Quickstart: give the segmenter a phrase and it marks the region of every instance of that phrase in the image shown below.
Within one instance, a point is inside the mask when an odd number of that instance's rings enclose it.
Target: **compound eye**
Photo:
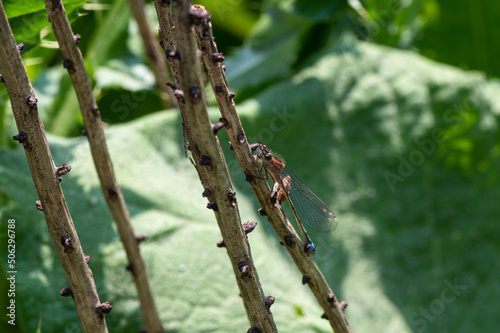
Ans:
[[[264,155],[264,160],[269,161],[273,160],[272,159],[271,153],[270,155],[269,153]]]

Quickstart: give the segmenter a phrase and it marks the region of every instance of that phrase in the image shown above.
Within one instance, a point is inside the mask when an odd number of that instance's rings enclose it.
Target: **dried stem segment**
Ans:
[[[63,65],[68,71],[74,86],[84,121],[93,159],[100,181],[103,193],[115,221],[129,261],[129,267],[133,268],[131,272],[138,292],[144,323],[148,332],[162,332],[163,328],[155,307],[154,299],[144,261],[142,257],[138,243],[135,237],[128,210],[119,186],[116,180],[107,147],[99,110],[93,96],[90,81],[87,74],[82,56],[74,37],[61,0],[46,0],[45,2],[54,33],[57,39],[64,61]],[[45,204],[42,200],[43,207],[45,212]]]
[[[62,191],[44,131],[44,127],[37,110],[36,99],[13,36],[1,0],[0,3],[0,65],[0,69],[9,94],[16,122],[20,135],[16,136],[19,142],[23,144],[35,187],[41,203],[51,237],[54,243],[74,299],[83,332],[108,332],[103,314],[95,312],[101,304],[97,292],[91,271],[88,266]]]
[[[242,228],[235,195],[222,151],[208,116],[201,77],[201,68],[197,53],[196,41],[192,31],[192,26],[190,9],[191,1],[174,1],[175,31],[176,45],[174,38],[173,26],[170,14],[170,7],[160,1],[155,1],[160,23],[160,31],[161,45],[168,49],[166,51],[176,83],[176,88],[181,89],[183,98],[179,100],[183,120],[189,141],[189,145],[201,180],[204,187],[210,190],[205,192],[211,201],[209,205],[214,210],[233,268],[250,323],[259,328],[261,332],[277,332],[272,315],[266,304],[266,299],[260,285],[259,278],[253,262],[245,233]]]
[[[129,0],[131,11],[137,23],[140,34],[143,41],[147,60],[155,77],[158,90],[162,101],[165,108],[171,107],[176,104],[174,97],[170,89],[165,84],[170,78],[167,68],[165,59],[157,45],[157,41],[153,34],[145,12],[145,4],[144,0]]]
[[[222,117],[229,121],[225,127],[227,131],[237,158],[259,201],[267,215],[269,221],[286,247],[297,266],[303,275],[304,279],[323,308],[326,316],[335,332],[352,332],[346,317],[324,277],[315,263],[304,251],[302,246],[294,246],[302,243],[300,237],[296,234],[295,229],[281,212],[270,200],[270,190],[266,181],[256,173],[259,168],[248,142],[233,101],[234,94],[231,93],[220,60],[224,58],[217,50],[212,33],[209,13],[199,5],[195,11],[199,14],[194,19],[196,33],[201,47],[202,55],[207,71]]]

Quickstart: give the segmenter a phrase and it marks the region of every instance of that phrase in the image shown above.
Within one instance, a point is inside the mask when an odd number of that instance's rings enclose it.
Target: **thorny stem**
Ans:
[[[291,244],[292,246],[285,246],[307,282],[313,293],[325,311],[325,315],[335,332],[352,332],[348,321],[335,296],[318,267],[311,258],[307,256],[302,246],[293,246],[295,244],[302,244],[301,240],[296,233],[294,228],[282,213],[280,209],[276,209],[269,199],[270,190],[267,181],[260,179],[257,174],[259,168],[247,141],[246,136],[236,110],[225,74],[220,62],[222,55],[217,52],[217,47],[213,39],[210,18],[210,14],[201,6],[195,6],[198,15],[195,19],[195,29],[201,48],[205,66],[222,116],[229,122],[225,127],[227,131],[237,158],[245,174],[251,179],[250,183],[260,203],[267,214],[268,219],[284,244]],[[293,238],[292,242],[285,240],[287,236]]]
[[[246,236],[242,226],[228,170],[217,138],[212,131],[212,125],[208,116],[201,77],[201,70],[197,52],[196,42],[192,32],[192,24],[190,15],[191,1],[174,1],[175,29],[175,40],[171,14],[169,5],[159,0],[154,0],[160,23],[160,44],[167,50],[167,55],[176,84],[176,89],[182,89],[183,99],[179,101],[183,121],[189,141],[190,149],[194,159],[196,168],[208,195],[213,204],[210,205],[214,210],[242,297],[250,323],[259,328],[261,332],[277,332],[271,311],[266,306],[266,301],[252,257]]]
[[[0,2],[0,56],[0,66],[10,99],[18,130],[22,133],[22,141],[36,190],[42,205],[49,232],[53,241],[71,290],[83,332],[108,332],[103,312],[95,312],[102,308],[90,268],[88,266],[56,173],[56,168],[51,155],[45,134],[44,127],[38,113],[35,96],[13,36],[1,0]],[[109,311],[109,303],[104,303]]]
[[[63,65],[68,71],[74,86],[84,121],[94,163],[100,180],[102,191],[116,223],[119,234],[125,249],[135,284],[138,292],[144,323],[148,332],[160,333],[164,331],[156,309],[148,275],[132,225],[128,210],[119,186],[116,180],[106,143],[100,113],[92,93],[92,90],[81,53],[76,43],[61,0],[45,0],[47,9],[54,33],[58,42],[64,61]],[[42,200],[43,207],[45,212],[45,204]]]
[[[180,75],[179,57],[176,38],[173,30],[174,30],[173,14],[171,12],[170,1],[154,0],[154,3],[159,23],[158,34],[159,32],[159,42],[161,46],[165,51],[166,58],[175,83],[171,86],[174,90],[174,94],[177,98],[182,120],[183,128],[188,139],[188,141],[194,144],[195,140],[192,135],[190,128],[189,120],[186,117],[186,105],[183,100],[183,93],[180,89],[180,84],[181,80]],[[204,188],[208,188],[208,180],[206,172],[197,168],[196,164],[194,164],[195,168],[197,169],[200,180]],[[199,160],[200,156],[197,150],[193,150],[192,153],[194,159]],[[187,145],[185,141],[186,137],[183,137],[184,141],[185,149],[187,151]],[[210,195],[207,197],[213,201],[213,197]]]

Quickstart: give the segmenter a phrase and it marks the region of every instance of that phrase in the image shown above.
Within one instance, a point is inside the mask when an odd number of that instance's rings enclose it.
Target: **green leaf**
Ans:
[[[365,43],[342,42],[321,53],[312,64],[284,83],[276,84],[239,107],[249,142],[263,142],[287,160],[287,166],[331,207],[339,218],[339,228],[330,235],[308,230],[317,246],[316,260],[339,299],[349,301],[347,314],[354,331],[445,331],[468,332],[479,326],[492,330],[495,324],[492,304],[497,297],[495,285],[499,269],[491,264],[499,254],[493,241],[500,236],[493,222],[499,209],[478,197],[493,198],[498,197],[498,97],[500,86],[479,76],[434,63],[418,56]],[[142,246],[162,319],[168,329],[188,333],[204,326],[208,330],[243,330],[248,324],[225,251],[214,247],[220,236],[212,213],[207,208],[195,171],[183,156],[181,123],[178,115],[161,113],[109,129],[107,135],[113,163],[131,213],[136,232],[151,236]],[[130,276],[124,270],[126,259],[99,187],[85,139],[49,138],[56,164],[69,163],[73,168],[62,184],[84,251],[94,259],[90,262],[102,301],[110,301],[114,310],[107,320],[111,331],[126,332],[141,327],[137,298]],[[22,149],[3,150],[0,165],[0,188],[4,194],[3,220],[15,217],[18,227],[20,321],[28,331],[36,327],[42,311],[42,326],[55,331],[78,321],[71,300],[56,295],[66,284],[41,214],[33,208],[36,198]],[[306,286],[300,284],[301,277],[266,221],[255,213],[259,207],[231,152],[226,148],[227,158],[234,181],[243,220],[257,220],[260,226],[248,237],[264,291],[278,299],[271,309],[281,331],[329,332],[328,324],[319,318],[322,312]],[[463,318],[472,303],[480,310]],[[482,300],[475,305],[478,289]],[[52,316],[48,314],[65,312],[65,316]]]
[[[25,0],[21,1],[11,0],[6,0],[2,2],[17,43],[25,43],[25,52],[40,43],[40,30],[51,25],[47,18],[47,13],[44,2],[36,0]],[[87,0],[67,0],[62,2],[69,17],[72,17],[71,13],[78,7],[89,1]]]
[[[244,46],[236,51],[226,62],[227,66],[227,75],[233,89],[243,91],[244,97],[251,95],[278,81],[290,78],[296,69],[304,66],[304,60],[331,43],[332,39],[340,37],[341,33],[348,26],[347,9],[344,1],[268,1],[264,11]]]
[[[499,253],[493,240],[500,236],[493,223],[499,213],[498,208],[488,198],[498,197],[498,167],[499,84],[477,73],[469,73],[432,62],[416,55],[366,43],[342,42],[321,53],[310,66],[288,80],[270,87],[248,103],[254,113],[243,121],[250,142],[264,142],[287,160],[287,167],[329,204],[339,218],[339,228],[329,237],[311,232],[313,241],[320,244],[316,259],[332,284],[332,288],[355,307],[348,309],[347,314],[354,331],[429,332],[469,332],[481,326],[490,331],[497,324],[485,317],[483,311],[493,316],[488,304],[495,304],[494,277],[500,273],[498,266],[490,264]],[[477,290],[489,290],[488,295],[481,293],[481,304],[475,302]],[[478,311],[464,316],[472,304],[478,307]]]
[[[295,55],[298,50],[299,46],[296,36],[307,27],[307,23],[301,18],[296,16],[291,16],[277,9],[270,8],[268,12],[264,13],[258,23],[250,39],[250,43],[237,51],[233,56],[226,61],[227,67],[227,74],[233,89],[240,89],[259,86],[269,82],[274,82],[285,77],[290,74],[289,71],[296,59]]]
[[[326,202],[339,218],[339,228],[330,235],[308,230],[317,247],[316,261],[339,299],[349,303],[346,313],[354,332],[454,332],[495,331],[496,302],[499,296],[496,285],[499,232],[495,222],[500,213],[494,198],[499,197],[500,141],[498,130],[500,110],[498,80],[436,63],[412,53],[353,41],[348,34],[323,36],[315,49],[305,53],[307,38],[321,27],[340,28],[333,22],[324,23],[319,6],[290,1],[270,4],[245,48],[228,63],[229,85],[254,96],[238,106],[249,142],[263,142],[287,160],[287,167]],[[206,210],[201,188],[191,164],[183,157],[181,121],[177,115],[161,113],[108,129],[107,134],[114,165],[132,216],[136,232],[149,234],[149,240],[141,246],[150,272],[158,306],[167,331],[244,331],[248,324],[225,251],[214,247],[220,236],[212,213]],[[18,223],[19,278],[18,283],[19,324],[24,331],[34,331],[42,320],[42,331],[78,331],[78,321],[72,301],[56,295],[67,284],[57,259],[41,213],[34,210],[35,193],[22,148],[0,150],[0,187],[1,221],[14,217]],[[48,136],[57,165],[66,162],[74,167],[62,184],[84,249],[94,259],[90,262],[101,299],[112,303],[114,311],[106,317],[111,332],[128,332],[142,327],[138,302],[130,276],[125,272],[126,260],[100,190],[85,139],[65,139]],[[301,276],[265,219],[255,213],[259,207],[232,153],[225,147],[243,221],[256,220],[260,225],[248,238],[265,293],[277,297],[272,309],[280,331],[325,332],[332,331],[320,317],[322,312],[306,287],[300,285]],[[411,2],[387,25],[401,27],[401,35],[374,35],[392,45],[410,45],[420,29],[419,16],[414,14],[419,2]],[[103,31],[112,33],[112,41],[119,41],[128,20],[120,16],[116,31],[109,31],[119,7],[107,15],[92,49],[94,66],[107,66],[108,52],[95,52],[114,49]],[[421,2],[429,8],[423,18],[436,17],[435,1]],[[221,143],[228,140],[222,130],[219,134]],[[378,21],[377,27],[385,27],[386,20]],[[371,11],[385,8],[383,3]]]
[[[98,88],[122,88],[131,91],[136,91],[148,89],[155,85],[154,76],[145,65],[138,63],[133,63],[129,65],[122,61],[118,60],[110,60],[106,66],[96,67],[95,72],[96,80]]]
[[[216,248],[216,244],[221,238],[213,213],[206,208],[207,201],[202,196],[203,189],[190,162],[184,157],[181,122],[177,114],[161,113],[127,125],[116,126],[106,132],[114,166],[132,217],[136,234],[146,234],[150,237],[141,246],[149,270],[159,312],[166,328],[177,331],[192,332],[203,326],[208,330],[241,330],[249,325],[225,249]],[[42,213],[35,209],[36,196],[23,150],[19,148],[14,150],[3,150],[0,165],[0,188],[5,195],[1,219],[16,219],[17,286],[18,322],[23,331],[35,331],[42,313],[42,329],[53,331],[78,330],[78,318],[71,298],[63,298],[57,293],[68,284],[61,268]],[[90,264],[101,300],[111,302],[114,311],[106,318],[110,331],[119,332],[138,331],[142,326],[138,301],[132,279],[125,269],[127,261],[110,214],[103,198],[85,138],[65,139],[50,136],[49,140],[56,165],[67,162],[73,168],[61,184],[85,253],[92,257]],[[258,215],[255,200],[248,196],[250,190],[241,173],[236,190],[241,193],[239,200],[243,222],[256,219],[261,227],[253,233],[250,242],[267,294],[283,296],[282,304],[274,310],[279,323],[306,332],[310,322],[321,310],[308,291],[301,283],[301,274],[286,260],[277,236],[265,232],[266,220]],[[294,308],[299,305],[304,307],[301,319],[297,322]],[[327,322],[317,318],[315,325],[327,331]],[[51,313],[65,314],[53,317]]]

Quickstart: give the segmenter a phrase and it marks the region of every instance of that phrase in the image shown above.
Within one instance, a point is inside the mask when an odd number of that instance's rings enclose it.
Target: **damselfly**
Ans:
[[[275,184],[273,190],[281,204],[284,200],[288,200],[290,206],[299,226],[302,235],[304,239],[305,247],[306,252],[310,252],[312,256],[315,252],[315,245],[310,239],[304,227],[304,224],[320,232],[332,232],[337,226],[337,218],[324,202],[309,189],[298,180],[289,170],[285,168],[285,163],[268,150],[266,145],[260,144],[257,147],[257,157],[267,175],[271,177]]]

